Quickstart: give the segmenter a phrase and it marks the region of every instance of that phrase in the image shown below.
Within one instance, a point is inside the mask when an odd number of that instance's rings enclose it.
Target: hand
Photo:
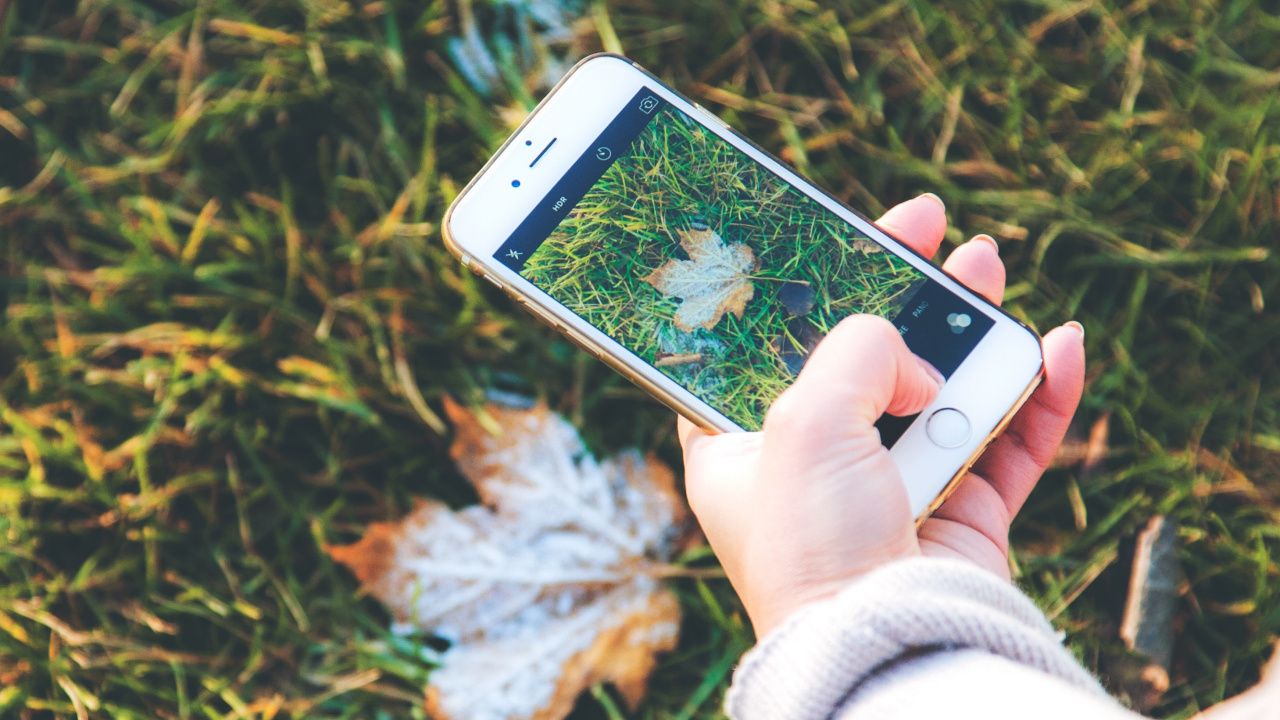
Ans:
[[[966,559],[1007,579],[1007,538],[1009,525],[1061,442],[1082,390],[1084,365],[1082,328],[1073,322],[1044,336],[1045,379],[1002,436],[991,445],[948,501],[916,531],[902,479],[872,424],[885,411],[899,416],[920,411],[937,393],[936,372],[913,356],[889,322],[869,316],[854,316],[839,324],[818,346],[795,383],[773,403],[761,432],[711,435],[680,418],[680,438],[684,448],[687,492],[692,507],[761,637],[802,605],[833,594],[858,576],[886,562],[918,554]],[[946,228],[945,210],[934,196],[922,196],[891,209],[878,224],[929,258],[937,251]],[[980,235],[953,251],[943,268],[996,304],[1002,300],[1005,276],[994,240]]]

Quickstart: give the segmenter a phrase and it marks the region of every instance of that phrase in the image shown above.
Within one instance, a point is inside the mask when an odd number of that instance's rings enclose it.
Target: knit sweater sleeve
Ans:
[[[968,695],[1007,699],[1031,691],[1042,699],[1054,698],[1053,706],[1010,707],[1008,717],[1058,717],[1135,718],[1107,696],[1098,683],[1060,643],[1051,625],[1036,605],[1013,585],[981,569],[956,560],[917,558],[896,562],[869,573],[832,598],[809,605],[791,617],[748,654],[738,668],[725,702],[728,715],[736,720],[816,720],[873,717],[922,717],[944,708],[963,709],[944,701]],[[1002,718],[1001,702],[982,706],[980,717]],[[971,716],[971,712],[945,712],[944,717]]]

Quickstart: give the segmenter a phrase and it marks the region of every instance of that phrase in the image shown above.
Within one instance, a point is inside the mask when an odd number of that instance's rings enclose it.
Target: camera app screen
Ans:
[[[758,429],[770,404],[794,379],[822,338],[844,317],[869,312],[894,321],[911,349],[949,377],[993,324],[992,320],[652,92],[641,90],[496,253],[494,257],[746,430]],[[888,446],[907,424],[884,419],[881,434]]]

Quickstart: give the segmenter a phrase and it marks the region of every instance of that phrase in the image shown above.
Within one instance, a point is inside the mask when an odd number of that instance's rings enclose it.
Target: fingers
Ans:
[[[766,429],[781,425],[826,437],[844,435],[870,429],[881,414],[907,415],[921,410],[934,399],[943,380],[940,374],[911,353],[895,328],[885,319],[870,315],[856,315],[844,320],[826,336],[809,359],[796,382],[774,402],[766,419]]]
[[[891,208],[876,224],[922,255],[931,258],[935,255],[944,237],[947,225],[944,204],[935,194],[925,194]],[[997,304],[1002,301],[1005,281],[1005,269],[999,258],[997,245],[989,235],[979,235],[952,252],[943,267],[967,286]]]
[[[998,305],[1003,299],[1006,275],[1003,263],[999,257],[996,242],[989,236],[982,233],[954,250],[943,265],[943,269],[950,273],[971,289]]]
[[[998,571],[1002,565],[1006,574],[1008,567],[1005,558],[1008,546],[1008,532],[1012,517],[997,490],[981,476],[975,473],[969,473],[941,507],[926,521],[922,530],[933,520],[954,522],[974,530],[993,548],[1000,559],[991,569]]]
[[[889,210],[877,221],[877,225],[925,257],[932,258],[936,253],[943,239],[947,225],[945,207],[941,200],[935,195],[928,193],[897,205]]]
[[[711,434],[680,416],[678,420],[678,433],[684,452],[686,488],[691,506],[703,522],[708,522],[708,509],[713,509],[720,515],[729,501],[725,496],[726,488],[719,487],[721,483],[729,482],[737,485],[739,491],[749,481],[760,446],[760,433],[737,433]]]
[[[697,435],[705,436],[707,434],[702,429],[687,419],[683,415],[679,415],[677,421],[677,431],[679,440],[682,446],[687,449],[693,440],[696,440]]]
[[[1011,517],[1017,513],[1055,453],[1073,416],[1083,390],[1085,363],[1083,344],[1083,332],[1078,323],[1069,323],[1050,332],[1043,339],[1045,378],[1026,404],[1013,419],[1003,435],[995,440],[973,469],[989,481],[1002,498]]]
[[[727,541],[730,548],[735,547],[744,525],[752,515],[752,487],[762,441],[761,433],[737,433],[711,434],[680,417],[679,434],[684,449],[685,485],[688,501],[702,529],[713,542]],[[721,563],[731,577],[740,576],[740,558],[732,551],[721,553]]]

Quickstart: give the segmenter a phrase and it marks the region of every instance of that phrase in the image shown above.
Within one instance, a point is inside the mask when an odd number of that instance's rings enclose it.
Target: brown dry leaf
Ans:
[[[586,450],[573,426],[541,404],[527,411],[490,403],[484,410],[502,432],[489,434],[470,411],[446,399],[445,409],[456,430],[451,455],[479,493],[482,504],[455,512],[439,502],[424,501],[400,523],[374,523],[357,544],[327,548],[333,558],[351,569],[365,588],[392,610],[396,631],[428,630],[453,642],[440,667],[432,673],[426,699],[432,717],[455,720],[558,720],[569,713],[578,694],[596,682],[612,682],[633,707],[642,697],[657,653],[675,647],[681,613],[674,597],[657,578],[680,547],[686,515],[669,467],[632,451],[598,463]]]
[[[671,259],[643,279],[668,298],[679,298],[682,302],[674,318],[675,325],[688,333],[699,327],[711,330],[728,311],[740,318],[747,304],[754,295],[754,287],[749,277],[755,266],[755,257],[750,248],[740,242],[728,246],[716,232],[704,226],[699,225],[679,233],[681,246],[689,256],[689,260]]]

